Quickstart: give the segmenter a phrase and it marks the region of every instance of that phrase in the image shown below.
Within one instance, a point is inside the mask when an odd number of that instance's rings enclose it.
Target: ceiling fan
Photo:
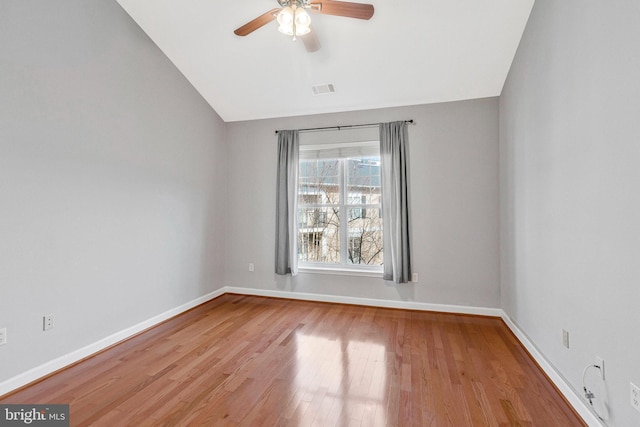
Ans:
[[[366,20],[370,19],[374,12],[374,5],[333,0],[277,0],[280,7],[268,11],[233,31],[237,36],[245,36],[249,34],[274,20],[278,21],[280,32],[290,36],[295,40],[300,35],[308,52],[313,52],[319,49],[319,42],[310,25],[311,20],[306,10],[320,14],[340,16]]]

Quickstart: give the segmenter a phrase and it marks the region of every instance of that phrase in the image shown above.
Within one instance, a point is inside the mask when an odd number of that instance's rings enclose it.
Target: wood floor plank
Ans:
[[[0,398],[0,403],[69,403],[72,426],[365,426],[528,426],[561,427],[585,425],[541,371],[500,318],[387,309],[225,294],[30,386]]]

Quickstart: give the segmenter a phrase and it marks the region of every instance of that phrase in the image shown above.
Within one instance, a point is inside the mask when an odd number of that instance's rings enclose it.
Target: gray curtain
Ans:
[[[381,182],[383,224],[384,264],[384,280],[392,281],[396,283],[405,283],[410,281],[411,276],[409,194],[408,145],[408,138],[407,123],[402,122],[380,123],[380,134]]]
[[[297,274],[297,197],[298,175],[299,143],[299,134],[297,130],[278,131],[278,152],[276,210],[276,245],[275,272],[280,275]]]

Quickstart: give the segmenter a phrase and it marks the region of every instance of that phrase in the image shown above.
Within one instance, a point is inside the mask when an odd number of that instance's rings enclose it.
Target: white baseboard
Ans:
[[[523,345],[570,404],[590,427],[604,427],[604,425],[597,416],[581,398],[567,381],[544,356],[528,337],[512,320],[504,311],[501,317],[517,338]]]
[[[383,300],[368,298],[339,296],[323,294],[293,292],[289,291],[268,290],[249,288],[228,286],[224,288],[225,292],[247,295],[262,296],[280,298],[313,301],[337,303],[390,308],[462,314],[478,315],[498,317],[502,317],[503,311],[497,308],[490,308],[455,305],[423,303],[419,302]]]
[[[56,371],[94,354],[149,328],[201,304],[217,297],[225,293],[224,289],[217,290],[162,313],[128,328],[106,337],[96,342],[50,361],[0,383],[0,396],[8,393]]]

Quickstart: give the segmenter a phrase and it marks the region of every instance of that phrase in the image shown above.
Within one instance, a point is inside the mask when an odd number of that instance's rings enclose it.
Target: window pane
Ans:
[[[380,203],[380,164],[379,157],[362,157],[348,159],[347,166],[347,184],[348,188],[347,201],[348,204],[376,204]]]
[[[300,160],[299,183],[299,204],[335,204],[339,203],[339,187],[340,173],[339,160]]]
[[[380,165],[379,156],[353,154],[353,156],[339,159],[314,158],[300,159],[300,169],[298,195],[298,253],[300,262],[319,263],[336,266],[379,266],[383,265],[382,240],[382,221],[380,215]]]
[[[374,265],[383,265],[383,250],[382,219],[380,218],[378,209],[370,209],[366,210],[362,208],[348,208],[348,252],[347,256],[349,264]]]
[[[339,251],[340,247],[339,229],[339,212],[337,208],[306,208],[302,207],[298,209],[298,252],[300,261],[331,263],[340,263]]]

